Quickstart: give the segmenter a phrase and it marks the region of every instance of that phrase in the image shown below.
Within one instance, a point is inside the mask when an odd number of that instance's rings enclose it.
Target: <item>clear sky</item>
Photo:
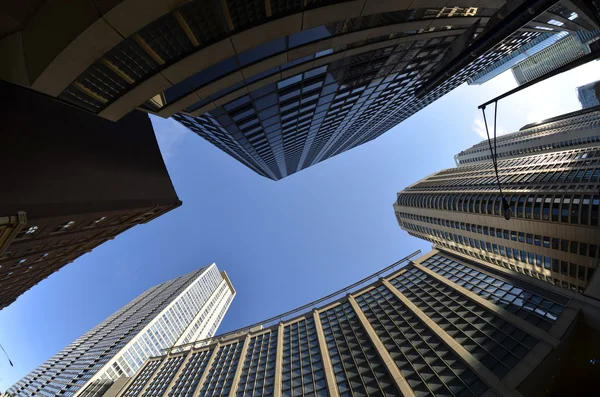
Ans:
[[[418,249],[427,252],[429,244],[406,234],[397,226],[392,207],[398,191],[431,173],[454,166],[453,155],[480,141],[485,135],[477,105],[516,86],[509,71],[482,86],[462,86],[373,141],[277,182],[262,177],[173,121],[153,118],[153,123],[167,167],[183,206],[145,225],[138,226],[95,249],[37,285],[0,313],[0,341],[14,363],[13,367],[0,355],[0,390],[6,389],[54,354],[148,288],[213,262],[228,273],[238,293],[220,328],[221,332],[235,329],[281,313],[323,296],[375,272]],[[499,102],[499,132],[514,132],[527,123],[579,109],[575,87],[600,79],[600,63],[593,62]]]

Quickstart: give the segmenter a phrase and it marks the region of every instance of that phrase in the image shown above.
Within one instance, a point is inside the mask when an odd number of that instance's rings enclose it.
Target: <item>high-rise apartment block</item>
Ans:
[[[515,79],[519,85],[527,83],[575,60],[591,53],[591,46],[597,45],[597,42],[600,37],[600,29],[586,34],[571,34],[523,61],[512,67],[512,72]]]
[[[163,117],[172,117],[261,175],[276,180],[369,141],[377,137],[503,57],[547,31],[548,18],[579,26],[586,31],[596,28],[596,19],[575,13],[566,5],[544,1],[462,0],[456,2],[440,1],[432,3],[371,0],[320,0],[284,2],[274,0],[247,2],[229,0],[176,2],[121,0],[106,2],[86,0],[73,4],[53,0],[36,7],[18,6],[0,8],[12,23],[0,32],[0,57],[13,61],[0,68],[0,78],[26,86],[110,120],[119,120],[135,108]]]
[[[13,397],[46,396],[77,396],[90,385],[97,391],[104,391],[119,377],[132,377],[148,357],[161,355],[163,350],[178,344],[185,344],[213,336],[235,295],[235,290],[225,272],[219,272],[217,265],[213,264],[151,288],[73,342],[8,389],[7,393]]]
[[[506,396],[565,395],[582,394],[597,387],[597,378],[586,368],[599,347],[588,344],[589,337],[597,337],[592,320],[598,317],[598,301],[588,302],[581,295],[502,269],[492,269],[478,261],[440,250],[435,250],[395,271],[389,267],[371,277],[372,283],[347,288],[321,302],[317,301],[260,325],[231,332],[202,342],[173,349],[166,354],[149,359],[135,376],[117,391],[117,397],[155,396],[160,397],[205,396],[231,397],[428,396]]]
[[[136,111],[116,122],[105,120],[28,89],[0,81],[0,90],[4,99],[0,112],[1,133],[0,138],[0,176],[4,182],[0,196],[0,309],[10,304],[27,290],[72,261],[136,225],[146,223],[181,205],[162,159],[150,120],[146,114]]]
[[[596,81],[580,87],[578,87],[578,98],[581,104],[582,108],[586,108],[598,106],[600,105],[600,81]]]
[[[399,225],[411,235],[430,241],[439,247],[483,260],[493,267],[499,266],[600,299],[600,277],[595,272],[599,263],[600,207],[600,108],[591,108],[550,119],[497,138],[499,180],[505,197],[511,208],[512,218],[506,221],[487,140],[455,156],[459,167],[440,171],[421,180],[399,192],[394,208]]]

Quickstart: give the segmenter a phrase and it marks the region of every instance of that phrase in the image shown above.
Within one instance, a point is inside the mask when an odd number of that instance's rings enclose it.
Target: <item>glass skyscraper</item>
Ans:
[[[213,264],[198,270],[148,289],[138,297],[56,354],[6,391],[13,396],[76,396],[89,385],[108,384],[122,376],[133,376],[148,357],[160,355],[163,350],[177,344],[184,344],[213,336],[236,293],[226,274],[218,271],[217,265]]]
[[[585,85],[578,87],[578,98],[581,104],[582,108],[586,108],[598,106],[600,105],[600,81],[596,81]]]
[[[459,3],[379,0],[232,1],[145,2],[143,7],[135,0],[116,0],[94,7],[73,8],[67,3],[54,3],[23,11],[16,22],[18,28],[3,39],[4,58],[11,61],[9,67],[0,70],[1,78],[33,89],[114,122],[136,108],[163,118],[172,117],[265,178],[277,180],[372,140],[537,37],[561,26],[548,24],[551,17],[570,30],[592,30],[592,24],[569,18],[574,12],[560,2],[551,6],[540,0],[516,7],[504,1],[463,0]],[[70,16],[60,20],[65,34],[54,34],[58,14]]]
[[[570,358],[584,351],[583,358],[592,354],[588,343],[574,336],[582,329],[589,331],[591,326],[579,314],[592,313],[599,308],[597,302],[585,302],[581,295],[505,270],[492,270],[480,261],[441,250],[433,251],[404,265],[397,263],[352,286],[295,310],[253,326],[173,349],[158,357],[150,358],[133,378],[115,388],[112,395],[119,397],[397,397],[446,396],[450,397],[499,396],[514,397],[544,395],[546,391],[562,395],[582,395],[596,387],[597,380],[591,372],[580,370],[590,363]],[[103,392],[88,395],[100,397]]]

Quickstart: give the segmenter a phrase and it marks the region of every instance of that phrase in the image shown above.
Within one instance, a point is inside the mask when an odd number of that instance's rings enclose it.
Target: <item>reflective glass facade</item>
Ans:
[[[282,39],[280,51],[289,51],[297,45],[306,47],[306,56],[262,72],[258,82],[252,79],[239,82],[189,107],[173,118],[263,176],[277,180],[357,146],[372,140],[466,80],[475,71],[524,44],[539,34],[534,32],[519,32],[489,53],[475,61],[462,71],[422,98],[415,95],[418,90],[445,60],[444,56],[454,41],[469,29],[478,15],[486,22],[493,9],[456,8],[451,17],[444,9],[419,9],[378,14],[360,18],[354,18],[319,27]],[[221,104],[218,97],[232,95],[235,99]],[[332,46],[338,36],[342,46]],[[369,37],[365,40],[353,41],[357,37]]]
[[[249,1],[189,1],[184,4],[140,14],[128,24],[124,20],[113,21],[114,15],[135,8],[131,0],[119,0],[99,11],[100,17],[115,24],[104,28],[119,36],[97,45],[103,47],[76,64],[59,79],[51,80],[52,68],[44,72],[44,78],[52,81],[52,96],[110,120],[118,120],[136,107],[163,117],[172,117],[261,175],[276,180],[280,179],[374,139],[442,96],[549,31],[588,31],[589,27],[578,18],[562,17],[571,12],[563,6],[533,16],[523,29],[491,35],[498,21],[518,16],[508,14],[518,12],[503,1],[464,0],[457,4],[442,2],[429,3],[371,0]],[[459,55],[478,53],[436,85],[430,82]],[[89,26],[78,38],[83,43],[92,36]],[[486,43],[484,54],[474,50],[478,43]],[[56,64],[60,64],[61,54],[56,55]]]
[[[220,273],[214,264],[151,288],[58,353],[10,388],[9,393],[14,396],[73,396],[90,386],[90,390],[97,388],[99,384],[106,384],[122,376],[133,376],[149,357],[160,355],[163,349],[173,346],[181,339],[197,340],[211,336],[218,326],[234,295],[228,279]],[[160,395],[169,382],[168,377],[171,372],[164,372],[164,381],[146,392],[148,396]],[[169,365],[178,366],[182,363],[175,360]],[[155,363],[145,369],[146,374]]]
[[[509,395],[520,384],[552,349],[549,341],[562,335],[566,327],[558,322],[568,313],[569,298],[507,275],[493,273],[478,264],[442,251],[435,251],[378,280],[379,273],[370,278],[370,284],[338,291],[346,296],[332,302],[337,294],[330,295],[324,307],[315,301],[311,312],[305,306],[283,316],[296,316],[288,320],[269,320],[262,326],[256,325],[177,348],[160,357],[151,359],[146,368],[155,374],[148,383],[145,369],[116,395],[137,397],[161,387],[168,371],[172,374],[172,386],[162,391],[162,396],[184,395],[253,397],[402,396],[455,396]],[[183,360],[184,371],[177,372],[174,359]],[[154,367],[156,361],[161,363],[158,369]]]

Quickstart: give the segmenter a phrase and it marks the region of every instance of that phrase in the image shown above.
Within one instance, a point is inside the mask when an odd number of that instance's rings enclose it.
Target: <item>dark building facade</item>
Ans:
[[[583,395],[596,389],[597,374],[586,359],[598,353],[598,347],[578,338],[583,331],[587,337],[597,336],[598,301],[588,301],[580,295],[509,271],[495,271],[476,260],[435,249],[396,270],[398,263],[329,297],[260,324],[166,351],[163,355],[149,359],[136,375],[116,392],[117,397],[186,397],[339,397],[506,396]],[[98,397],[103,395],[99,388],[111,385],[91,384],[85,397]]]
[[[529,1],[524,12],[524,0],[474,0],[417,2],[369,0],[319,0],[284,2],[277,0],[238,2],[232,0],[175,2],[126,0],[78,2],[78,7],[56,0],[0,9],[13,22],[0,31],[0,56],[14,61],[0,70],[0,78],[27,86],[110,120],[118,120],[135,108],[164,117],[173,117],[262,176],[277,180],[375,138],[495,62],[548,30],[562,31],[563,27],[548,24],[548,15],[572,28],[595,29],[594,20],[580,10],[573,19],[572,3]],[[471,54],[481,42],[486,47],[436,86],[422,87],[460,54]],[[499,30],[498,25],[529,14],[517,27]],[[59,34],[54,34],[52,27],[59,23],[64,27]]]
[[[0,115],[2,130],[0,134],[1,170],[2,178],[5,182],[0,197],[0,308],[5,307],[30,288],[75,259],[132,227],[149,221],[181,205],[163,162],[149,118],[142,112],[133,112],[117,122],[104,120],[30,90],[0,81],[0,91],[4,100]]]
[[[597,271],[600,245],[600,109],[591,108],[554,118],[525,127],[517,132],[497,138],[499,180],[505,197],[511,208],[512,218],[506,221],[487,141],[482,142],[456,156],[458,167],[440,171],[409,186],[399,193],[394,208],[398,224],[411,235],[430,241],[440,247],[480,259],[494,267],[502,267],[599,299],[600,295],[600,277]]]

